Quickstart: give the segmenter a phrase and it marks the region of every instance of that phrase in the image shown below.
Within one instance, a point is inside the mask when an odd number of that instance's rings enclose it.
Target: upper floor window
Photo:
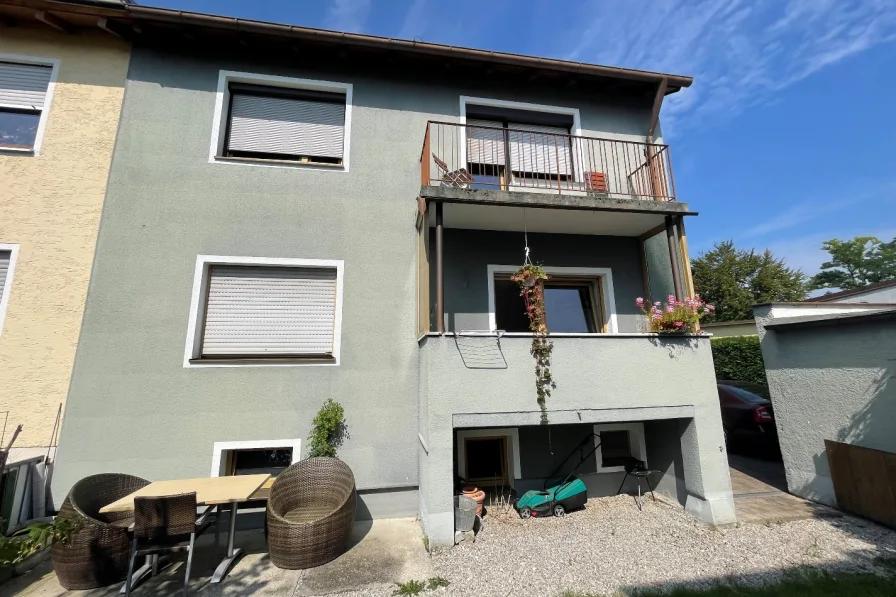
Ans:
[[[0,55],[0,150],[4,151],[37,153],[46,119],[55,78],[56,62],[46,59],[35,59],[27,57]]]
[[[217,127],[214,133],[211,161],[226,161],[287,166],[313,166],[347,170],[348,164],[351,94],[351,85],[346,84],[239,73],[222,72],[216,114]]]
[[[4,244],[0,243],[0,335],[2,335],[6,309],[9,301],[14,269],[16,262],[18,251],[18,245],[12,244]]]

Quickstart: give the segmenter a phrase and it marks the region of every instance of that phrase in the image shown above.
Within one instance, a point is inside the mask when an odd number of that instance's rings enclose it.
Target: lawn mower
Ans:
[[[584,506],[587,498],[587,489],[583,481],[574,474],[589,456],[597,451],[600,445],[600,434],[592,433],[587,435],[561,463],[553,473],[545,480],[542,491],[534,490],[527,491],[513,504],[521,518],[552,516],[563,517],[567,512]],[[580,457],[579,462],[574,466],[572,471],[565,477],[557,477],[558,474],[578,450]],[[586,454],[585,445],[595,440],[592,448]],[[550,486],[551,482],[558,480],[562,482]]]

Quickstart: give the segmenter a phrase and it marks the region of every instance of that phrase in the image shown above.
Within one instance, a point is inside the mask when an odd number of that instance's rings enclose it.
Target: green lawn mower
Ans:
[[[534,490],[528,491],[515,502],[514,506],[521,518],[553,516],[562,517],[568,512],[584,506],[587,499],[587,489],[583,481],[574,474],[578,469],[600,446],[600,435],[592,433],[586,436],[545,481],[542,491]],[[565,478],[556,476],[577,452],[581,455],[579,461]],[[585,445],[595,440],[590,450],[585,454]],[[556,480],[562,481],[555,485],[548,486]]]

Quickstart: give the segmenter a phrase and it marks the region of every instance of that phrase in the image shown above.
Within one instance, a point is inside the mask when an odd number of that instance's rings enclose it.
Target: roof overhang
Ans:
[[[336,57],[346,60],[367,56],[393,64],[398,61],[415,64],[434,63],[445,69],[458,68],[472,76],[479,74],[491,77],[504,74],[531,80],[552,80],[568,86],[585,85],[599,87],[613,93],[623,93],[652,98],[658,88],[668,95],[692,84],[693,78],[685,76],[467,48],[440,44],[334,31],[252,20],[142,6],[109,0],[0,0],[0,18],[6,26],[21,21],[38,21],[63,31],[97,27],[115,35],[146,43],[161,42],[171,45],[204,41],[238,42],[243,49],[272,44],[300,53],[302,49],[333,50]],[[39,13],[50,17],[42,19],[34,17]]]

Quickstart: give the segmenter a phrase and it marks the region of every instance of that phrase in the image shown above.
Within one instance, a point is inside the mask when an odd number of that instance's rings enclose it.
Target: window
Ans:
[[[595,333],[605,331],[601,323],[604,319],[600,303],[600,279],[566,278],[552,276],[544,285],[545,307],[545,317],[549,331],[553,333]],[[508,332],[529,332],[529,323],[524,301],[520,294],[518,284],[514,282],[505,274],[497,274],[494,281],[495,297],[495,316],[497,328]]]
[[[0,335],[2,335],[6,310],[8,304],[11,291],[14,270],[18,252],[18,245],[6,244],[0,244]]]
[[[575,174],[571,135],[581,135],[578,109],[492,99],[460,96],[460,114],[466,125],[466,142],[465,146],[467,167],[475,180],[472,188],[502,187],[516,183],[525,186],[539,186],[560,180],[571,181]]]
[[[57,61],[19,56],[0,55],[0,150],[28,152],[36,154],[39,148],[56,76]]]
[[[342,261],[236,258],[200,256],[197,265],[185,366],[217,362],[252,361],[300,362],[319,364],[338,364],[341,326]]]
[[[594,426],[594,432],[599,435],[601,439],[600,444],[595,452],[598,473],[617,472],[623,471],[626,464],[632,459],[646,461],[646,448],[643,425],[642,423],[622,423],[620,424],[603,424]]]
[[[350,113],[351,109],[351,85],[224,71],[220,77],[210,161],[232,161],[287,166],[312,166],[348,170]]]

